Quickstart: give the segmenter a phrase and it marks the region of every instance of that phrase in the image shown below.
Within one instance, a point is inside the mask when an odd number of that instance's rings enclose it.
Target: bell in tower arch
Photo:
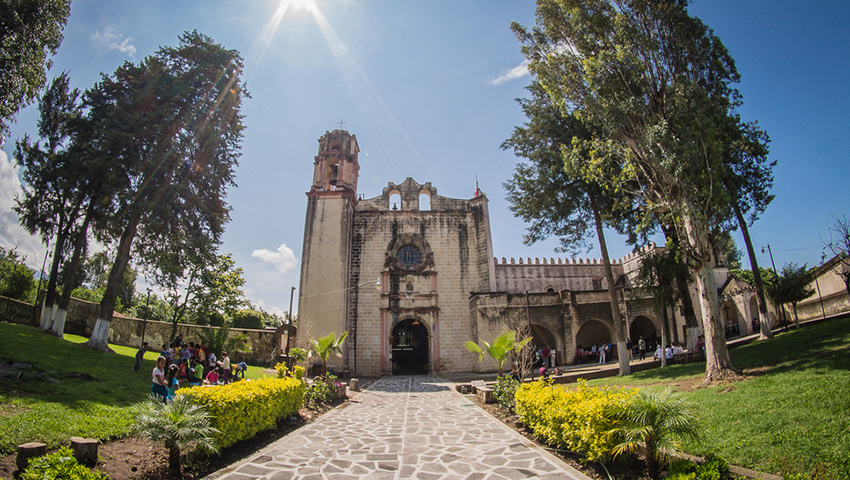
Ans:
[[[358,160],[359,148],[356,137],[341,129],[337,129],[332,132],[326,132],[319,140],[319,149],[314,161],[314,180],[310,191],[347,191],[356,194],[359,166]]]

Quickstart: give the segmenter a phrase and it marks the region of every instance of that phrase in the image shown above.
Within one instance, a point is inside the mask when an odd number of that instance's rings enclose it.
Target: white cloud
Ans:
[[[279,307],[275,306],[271,306],[261,299],[258,300],[253,303],[259,307],[263,310],[270,313],[280,316],[284,322],[288,319],[287,311]]]
[[[12,209],[16,196],[22,192],[22,187],[18,175],[18,166],[11,161],[5,151],[0,150],[0,245],[7,249],[16,248],[20,255],[26,256],[26,265],[37,270],[41,268],[45,253],[45,248],[41,243],[40,239],[26,232],[20,225],[18,216]]]
[[[293,251],[286,244],[281,244],[276,251],[272,251],[265,249],[254,250],[251,255],[251,256],[273,265],[282,273],[286,273],[295,268],[298,263]]]
[[[529,75],[528,64],[529,63],[528,59],[524,59],[520,64],[510,70],[506,73],[494,79],[490,80],[490,85],[497,85]]]
[[[130,43],[134,40],[130,37],[124,37],[124,35],[115,31],[114,27],[107,26],[102,32],[98,29],[92,37],[95,42],[106,48],[107,51],[112,50],[117,50],[126,54],[133,59],[136,53],[136,47]]]

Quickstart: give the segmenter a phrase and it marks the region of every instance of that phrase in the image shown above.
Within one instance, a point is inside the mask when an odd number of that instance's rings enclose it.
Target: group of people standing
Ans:
[[[163,345],[155,367],[152,373],[151,394],[156,396],[164,402],[173,398],[181,382],[192,385],[212,385],[227,384],[240,375],[244,378],[247,365],[244,361],[237,364],[232,363],[226,352],[222,352],[220,359],[207,347],[199,343],[190,342],[185,344],[181,333],[169,344]],[[142,359],[149,345],[146,341],[137,352],[134,370],[139,372]]]
[[[553,368],[557,366],[557,352],[554,347],[545,347],[539,348],[535,352],[533,367],[542,367]]]
[[[607,362],[612,350],[612,343],[602,343],[600,344],[595,344],[588,348],[578,347],[576,351],[577,363],[581,364],[594,363],[603,364]]]

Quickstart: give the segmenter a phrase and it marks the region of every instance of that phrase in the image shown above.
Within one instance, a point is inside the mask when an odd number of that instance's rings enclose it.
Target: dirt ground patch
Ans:
[[[113,480],[166,480],[167,476],[167,451],[160,445],[155,445],[146,440],[128,437],[107,442],[99,446],[98,453],[99,460],[96,468],[105,473]],[[282,420],[275,428],[260,433],[251,439],[236,444],[223,450],[219,456],[207,457],[184,467],[182,479],[198,479],[256,453],[263,448],[289,433],[312,421],[333,408],[348,404],[344,402],[315,409],[301,409],[297,416]],[[16,454],[0,457],[0,478],[11,479],[16,472]]]

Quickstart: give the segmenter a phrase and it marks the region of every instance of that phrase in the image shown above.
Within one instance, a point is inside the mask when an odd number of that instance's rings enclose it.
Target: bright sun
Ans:
[[[314,12],[317,8],[315,0],[281,0],[280,9],[284,11],[291,9],[289,8],[297,9],[301,9],[306,10],[310,12]]]

